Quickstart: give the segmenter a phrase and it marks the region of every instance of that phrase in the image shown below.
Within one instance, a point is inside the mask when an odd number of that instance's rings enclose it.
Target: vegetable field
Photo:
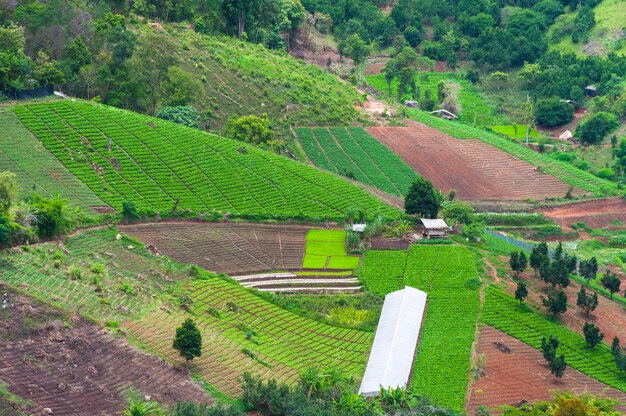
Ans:
[[[372,214],[379,212],[395,216],[397,212],[361,189],[340,178],[248,145],[168,122],[108,107],[82,102],[62,101],[16,107],[15,111],[20,119],[67,168],[86,184],[104,201],[119,210],[123,201],[133,202],[140,210],[168,213],[174,209],[196,212],[228,212],[238,215],[271,218],[338,218],[351,207],[363,209]]]
[[[299,316],[278,307],[262,299],[234,283],[217,278],[204,281],[190,283],[189,292],[193,305],[194,318],[203,335],[203,355],[192,364],[192,369],[215,388],[233,398],[242,392],[238,378],[246,371],[292,383],[297,379],[298,373],[310,367],[327,367],[334,366],[356,376],[360,376],[364,370],[369,348],[373,339],[373,333],[328,326]],[[176,327],[187,317],[182,313],[167,313],[160,311],[142,320],[123,324],[133,337],[148,348],[176,363],[182,363],[182,359],[171,346],[172,338]]]
[[[33,134],[24,127],[12,111],[8,110],[0,110],[0,171],[10,171],[16,174],[19,188],[20,195],[26,195],[34,191],[48,197],[56,193],[69,200],[72,204],[84,207],[101,207],[105,205],[89,188],[72,174],[52,155],[46,150]]]
[[[363,263],[356,273],[368,291],[384,296],[391,292],[401,289],[406,265],[407,251],[375,250],[368,250],[364,256]]]
[[[418,393],[430,398],[436,403],[459,410],[463,408],[468,384],[471,350],[475,335],[476,323],[480,305],[479,289],[467,288],[468,279],[478,279],[474,259],[467,249],[459,246],[449,245],[418,246],[411,247],[408,255],[404,283],[428,293],[428,303],[412,377],[411,385]]]
[[[550,320],[526,307],[520,307],[518,302],[513,298],[494,285],[487,288],[483,318],[484,322],[536,348],[540,348],[542,336],[556,335],[560,341],[559,353],[564,354],[568,365],[602,382],[619,390],[626,392],[626,378],[616,367],[608,344],[602,343],[593,350],[587,348],[583,337],[559,324]]]
[[[358,256],[348,256],[345,247],[346,231],[340,230],[310,230],[306,237],[306,245],[305,254],[302,267],[305,268],[321,269],[325,268],[332,269],[354,269],[359,265],[360,259]]]
[[[125,238],[116,241],[117,230],[99,230],[85,232],[72,237],[65,243],[65,247],[70,254],[66,254],[51,243],[42,244],[37,246],[12,249],[5,252],[0,259],[1,280],[16,287],[28,288],[28,292],[66,310],[74,311],[80,306],[81,314],[100,321],[121,321],[147,313],[157,308],[162,300],[163,292],[171,292],[181,285],[180,281],[185,278],[185,271],[163,258],[155,258],[132,240]]]
[[[396,155],[361,128],[354,128],[333,127],[329,128],[300,128],[296,130],[300,142],[310,160],[317,166],[342,175],[353,175],[355,179],[365,184],[375,187],[388,193],[400,196],[405,195],[413,181],[417,178],[417,174]]]
[[[460,139],[477,139],[502,150],[516,157],[542,169],[545,173],[549,174],[574,187],[605,196],[615,193],[617,188],[615,183],[599,178],[588,172],[579,169],[568,163],[556,160],[492,133],[456,122],[445,120],[415,109],[407,109],[409,117],[426,125]]]

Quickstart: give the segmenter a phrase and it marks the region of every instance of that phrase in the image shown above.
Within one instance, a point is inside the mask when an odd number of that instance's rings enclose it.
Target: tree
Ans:
[[[471,224],[476,220],[475,211],[473,207],[467,203],[460,201],[456,201],[445,206],[443,210],[443,216],[448,224]]]
[[[614,293],[618,292],[620,290],[621,282],[620,278],[614,273],[607,269],[605,273],[602,277],[600,282],[603,287],[610,291],[610,298],[612,299]]]
[[[515,298],[520,302],[520,306],[524,301],[527,296],[528,296],[528,292],[527,287],[525,282],[521,281],[517,282],[517,287],[515,293]]]
[[[275,139],[275,135],[271,128],[267,114],[263,114],[261,117],[254,115],[249,115],[236,118],[230,117],[223,129],[223,135],[236,140],[257,145],[263,147],[274,147],[278,143]]]
[[[519,256],[517,251],[513,251],[510,253],[509,264],[513,272],[514,271],[517,275],[517,270],[519,266]]]
[[[57,62],[51,61],[46,53],[42,51],[39,51],[33,75],[38,84],[43,87],[58,85],[65,83],[65,77],[63,73],[59,68]]]
[[[551,334],[549,338],[543,337],[541,343],[541,350],[544,358],[548,363],[556,358],[556,352],[560,344],[560,342],[558,338],[552,335]]]
[[[600,333],[599,329],[596,325],[589,323],[585,323],[583,327],[583,332],[587,345],[591,347],[591,348],[595,348],[604,338],[604,334]]]
[[[579,124],[575,129],[574,136],[580,139],[583,144],[598,144],[603,140],[606,135],[618,127],[619,123],[617,117],[612,114],[604,112],[598,112]]]
[[[24,51],[25,43],[24,28],[13,23],[7,27],[0,27],[0,87],[4,90],[11,88],[23,87],[24,79],[27,73],[30,62]]]
[[[585,289],[586,288],[582,287],[577,296],[577,306],[581,309],[585,311],[587,318],[591,312],[597,308],[598,302],[598,298],[597,293],[587,294]]]
[[[518,258],[518,268],[517,272],[524,272],[526,269],[528,265],[528,260],[526,254],[522,251],[520,251]]]
[[[543,304],[548,310],[555,318],[558,314],[563,313],[567,311],[567,296],[563,290],[557,291],[551,290],[546,298],[542,296],[541,300]]]
[[[342,45],[342,51],[344,54],[352,59],[357,71],[357,83],[360,85],[362,81],[363,66],[369,53],[369,47],[361,37],[357,34],[351,34]]]
[[[536,107],[536,117],[539,124],[550,127],[559,126],[572,121],[574,113],[574,109],[573,106],[557,97],[547,98],[549,99],[538,100]]]
[[[201,98],[204,90],[204,86],[192,73],[188,72],[181,68],[172,65],[167,72],[167,78],[162,82],[162,86],[165,96],[165,102],[167,106],[184,106],[197,101]]]
[[[187,364],[196,357],[200,357],[202,353],[202,338],[200,333],[192,319],[186,319],[181,326],[176,329],[176,334],[173,343],[173,348],[177,350],[182,357],[185,358]]]
[[[156,116],[156,117],[167,120],[190,127],[197,128],[200,117],[198,112],[195,107],[191,106],[169,106],[167,107],[163,107]]]
[[[557,378],[561,378],[563,375],[567,367],[567,364],[564,355],[559,355],[561,356],[556,357],[552,360],[549,363],[550,372]]]
[[[533,247],[530,257],[530,265],[533,269],[535,273],[535,277],[537,277],[537,273],[539,269],[541,269],[545,262],[549,261],[547,243],[543,242]]]
[[[596,277],[598,270],[598,265],[596,257],[592,257],[591,259],[585,260],[581,260],[579,266],[579,272],[582,277],[586,280],[588,287],[592,280]]]
[[[0,173],[0,214],[7,213],[12,204],[15,202],[18,194],[18,187],[17,183],[16,176],[13,172],[5,171]]]
[[[421,177],[419,177],[411,186],[406,196],[404,205],[406,214],[415,215],[426,218],[436,218],[440,207],[440,203],[438,199],[434,188],[431,182]]]
[[[122,217],[123,217],[125,221],[130,222],[134,220],[139,218],[140,216],[134,203],[126,201],[125,200],[122,204]]]

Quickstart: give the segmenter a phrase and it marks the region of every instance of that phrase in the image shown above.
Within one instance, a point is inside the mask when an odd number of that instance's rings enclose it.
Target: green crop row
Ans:
[[[348,256],[345,248],[346,231],[342,230],[318,230],[312,229],[307,234],[306,238],[305,255],[303,261],[303,268],[353,269],[359,265],[360,259],[356,256]]]
[[[10,171],[16,174],[20,195],[25,195],[34,191],[49,197],[56,193],[69,200],[73,204],[84,207],[101,206],[105,205],[90,189],[73,175],[52,155],[45,149],[33,134],[24,127],[14,113],[9,110],[0,110],[0,171]]]
[[[372,215],[378,212],[391,216],[399,215],[396,211],[361,189],[340,178],[237,141],[222,138],[162,120],[90,103],[63,101],[16,107],[15,111],[20,119],[69,170],[92,189],[102,200],[119,210],[123,201],[132,201],[140,210],[169,213],[172,209],[209,212],[213,210],[245,216],[261,216],[271,218],[338,218],[350,208],[360,208]]]
[[[380,189],[388,193],[401,196],[405,195],[413,181],[419,176],[396,155],[361,128],[329,127],[331,128],[300,128],[296,130],[300,142],[310,160],[317,166],[342,175],[352,176],[357,180],[363,183]]]
[[[437,403],[458,410],[463,408],[468,384],[471,350],[475,335],[476,322],[480,306],[480,295],[478,290],[467,287],[468,280],[477,278],[474,259],[467,249],[454,245],[412,246],[408,255],[404,280],[405,284],[425,291],[428,295],[426,314],[420,337],[419,345],[410,386],[419,393],[430,398]]]
[[[560,341],[559,354],[564,354],[568,365],[581,372],[606,384],[626,392],[626,377],[617,369],[608,344],[602,343],[593,349],[588,348],[583,337],[559,324],[533,311],[525,306],[520,306],[516,300],[497,286],[491,285],[486,289],[485,305],[482,318],[486,324],[490,325],[518,339],[535,348],[540,348],[542,337],[553,335],[557,336]]]
[[[360,280],[367,290],[382,296],[394,291],[401,289],[405,270],[407,254],[407,251],[375,250],[370,250],[365,253],[362,266],[358,269],[356,273]]]
[[[604,179],[599,178],[588,172],[579,169],[570,164],[556,160],[487,131],[457,122],[445,120],[415,109],[406,109],[410,118],[425,124],[459,139],[477,139],[502,150],[516,157],[542,169],[542,171],[555,177],[570,185],[593,193],[602,196],[606,196],[617,192],[616,184]]]

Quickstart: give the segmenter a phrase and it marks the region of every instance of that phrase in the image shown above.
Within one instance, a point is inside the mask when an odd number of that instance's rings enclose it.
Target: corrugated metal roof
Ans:
[[[427,293],[408,286],[401,290],[391,293],[386,296],[366,369],[360,386],[359,393],[368,396],[378,395],[381,387],[390,388],[405,387],[409,380],[422,321],[426,305]]]
[[[443,219],[421,219],[422,224],[426,227],[426,228],[431,229],[450,228],[449,227]]]

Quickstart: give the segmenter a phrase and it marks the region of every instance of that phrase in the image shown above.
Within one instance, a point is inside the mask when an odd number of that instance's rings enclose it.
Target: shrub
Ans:
[[[618,127],[619,124],[616,116],[612,114],[604,112],[598,112],[577,126],[574,136],[580,139],[583,144],[598,144],[603,140],[606,135]]]
[[[572,121],[574,112],[573,106],[566,102],[562,101],[556,97],[545,99],[537,101],[536,114],[537,122],[542,125],[552,127],[562,125]]]
[[[167,120],[190,127],[197,128],[200,117],[198,112],[195,107],[191,106],[169,106],[167,107],[163,107],[156,116],[156,117]]]

